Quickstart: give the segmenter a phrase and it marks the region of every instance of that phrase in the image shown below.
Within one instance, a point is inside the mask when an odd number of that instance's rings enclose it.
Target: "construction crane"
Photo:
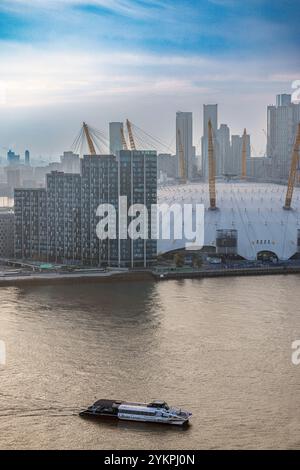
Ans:
[[[242,144],[242,177],[244,180],[247,176],[247,132],[245,128],[244,130]]]
[[[294,145],[292,157],[289,177],[288,181],[288,185],[285,203],[284,208],[286,210],[290,210],[296,180],[296,176],[299,162],[300,138],[300,122],[297,129],[297,133]]]
[[[132,150],[136,150],[136,147],[134,138],[132,130],[132,125],[131,123],[127,118],[126,123],[126,124],[128,132],[130,144],[130,149]]]
[[[125,136],[123,125],[122,125],[120,129],[121,134],[121,138],[123,149],[124,150],[128,150],[128,146],[126,141]]]
[[[83,128],[87,141],[89,149],[91,155],[95,155],[97,154],[95,148],[94,144],[89,131],[88,125],[84,122],[83,123]]]
[[[179,156],[179,161],[180,179],[183,181],[181,182],[186,182],[186,169],[184,151],[183,145],[182,143],[180,129],[178,129],[178,138]]]
[[[215,210],[217,209],[216,204],[216,197],[215,174],[215,162],[214,151],[213,136],[213,132],[211,120],[209,120],[208,123],[208,149],[209,183],[209,189],[210,205],[209,209],[211,210]]]

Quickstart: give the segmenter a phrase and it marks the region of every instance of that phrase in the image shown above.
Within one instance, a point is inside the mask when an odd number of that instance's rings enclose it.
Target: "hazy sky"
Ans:
[[[242,133],[244,126],[251,133],[253,146],[257,155],[263,153],[266,139],[262,130],[266,128],[266,106],[274,102],[276,93],[286,92],[292,93],[291,83],[300,78],[299,30],[300,4],[299,0],[45,0],[0,0],[0,154],[4,155],[6,146],[22,153],[28,147],[34,156],[41,154],[55,159],[72,144],[84,120],[107,134],[109,121],[121,121],[127,117],[140,127],[170,145],[175,139],[175,111],[194,111],[194,143],[198,148],[202,131],[202,104],[207,103],[219,103],[219,123],[228,123],[233,133]]]

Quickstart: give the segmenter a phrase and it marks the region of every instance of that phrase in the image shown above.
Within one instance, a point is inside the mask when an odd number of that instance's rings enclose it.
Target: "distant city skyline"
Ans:
[[[133,0],[34,0],[30,2],[23,0],[2,0],[0,7],[0,155],[7,154],[3,147],[10,148],[18,154],[29,148],[33,159],[40,156],[54,160],[65,150],[69,150],[83,120],[108,134],[108,122],[124,121],[127,117],[137,125],[175,148],[175,120],[177,111],[193,112],[194,144],[199,152],[203,124],[202,119],[202,104],[219,104],[219,124],[227,123],[233,134],[241,134],[246,127],[257,155],[261,154],[266,148],[266,139],[262,129],[266,128],[267,106],[273,103],[275,94],[293,93],[292,82],[300,78],[300,59],[298,50],[298,23],[300,4],[295,0],[288,1],[254,0],[247,4],[234,0],[155,0],[150,2]]]

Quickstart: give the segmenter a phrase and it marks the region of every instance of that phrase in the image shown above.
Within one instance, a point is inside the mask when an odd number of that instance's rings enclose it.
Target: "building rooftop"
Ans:
[[[193,203],[204,204],[205,210],[205,231],[204,244],[210,246],[215,246],[216,230],[225,229],[235,229],[238,233],[238,254],[248,259],[255,259],[260,251],[272,251],[281,259],[288,259],[297,252],[297,236],[300,229],[300,188],[295,188],[291,211],[287,211],[283,209],[287,187],[283,185],[264,183],[236,182],[217,182],[216,186],[218,211],[209,211],[209,189],[207,183],[195,183],[161,187],[158,193],[158,202],[171,204],[178,203],[182,204]],[[186,239],[178,240],[158,240],[158,252],[163,253],[184,247]]]

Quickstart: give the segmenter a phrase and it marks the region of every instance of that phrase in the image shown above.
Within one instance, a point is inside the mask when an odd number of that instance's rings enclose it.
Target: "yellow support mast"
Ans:
[[[246,137],[247,139],[247,133],[246,129],[244,129],[242,145],[242,177],[244,180],[247,176],[247,142]]]
[[[286,210],[290,210],[291,208],[292,199],[296,180],[296,176],[299,162],[300,138],[300,122],[297,129],[297,133],[294,145],[292,157],[290,171],[286,196],[284,208]]]
[[[210,205],[209,209],[211,210],[215,210],[217,209],[216,202],[216,194],[215,173],[215,169],[216,167],[215,162],[214,151],[213,136],[213,132],[211,120],[209,120],[208,123],[208,155],[209,177],[209,191]]]
[[[132,130],[132,125],[131,123],[127,118],[126,123],[126,124],[128,132],[130,145],[130,149],[132,150],[136,150],[136,147]]]
[[[83,127],[84,131],[87,141],[90,153],[90,155],[95,155],[97,154],[95,148],[94,144],[90,135],[89,129],[87,124],[84,121],[83,123]]]
[[[182,143],[180,130],[178,128],[178,138],[179,156],[179,160],[180,178],[182,182],[186,182],[186,167],[185,162],[184,149]]]
[[[120,130],[121,134],[121,138],[122,142],[123,150],[128,150],[128,147],[125,136],[123,125],[122,126]]]

